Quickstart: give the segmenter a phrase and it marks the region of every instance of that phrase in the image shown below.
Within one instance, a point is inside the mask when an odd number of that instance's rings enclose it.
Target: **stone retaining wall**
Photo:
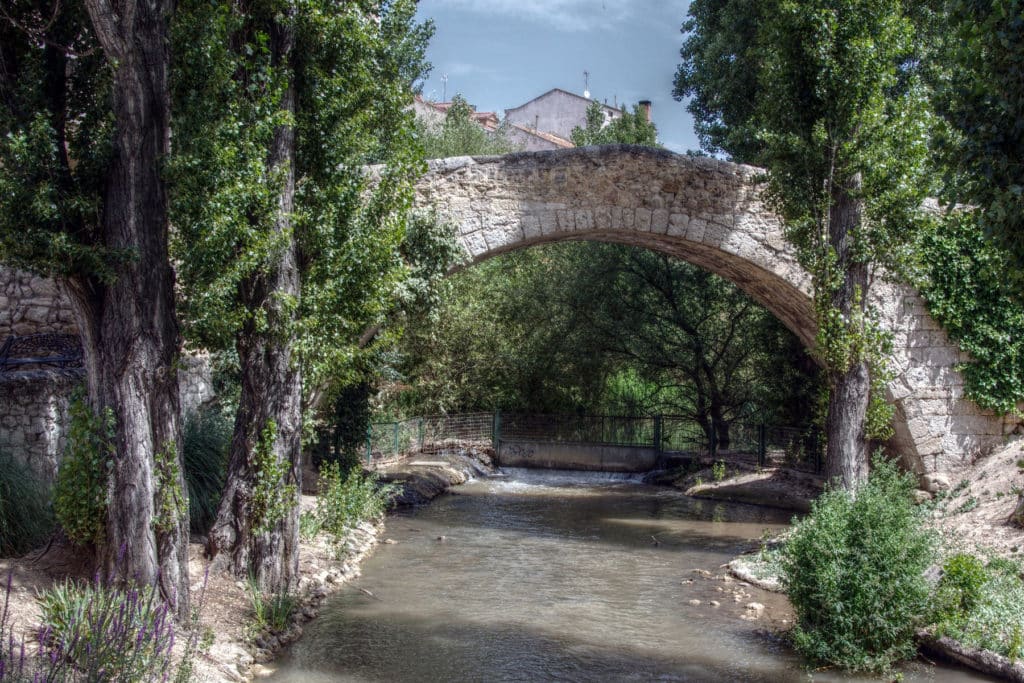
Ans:
[[[66,427],[69,423],[69,398],[74,388],[82,382],[84,374],[81,370],[54,371],[36,370],[0,374],[0,451],[6,452],[30,466],[42,480],[52,484],[55,477],[59,460],[66,444]]]
[[[6,267],[0,265],[0,340],[12,335],[26,335],[40,333],[61,333],[78,334],[72,310],[53,280]]]

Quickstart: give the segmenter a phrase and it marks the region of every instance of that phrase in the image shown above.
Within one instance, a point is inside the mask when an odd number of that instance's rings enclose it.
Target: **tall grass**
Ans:
[[[7,453],[0,452],[0,556],[20,555],[43,544],[54,529],[54,519],[49,491],[45,485],[29,467]]]
[[[213,522],[225,483],[232,431],[232,421],[218,409],[201,409],[186,416],[183,427],[183,446],[184,474],[189,494],[189,511],[191,532],[197,534],[206,534]]]

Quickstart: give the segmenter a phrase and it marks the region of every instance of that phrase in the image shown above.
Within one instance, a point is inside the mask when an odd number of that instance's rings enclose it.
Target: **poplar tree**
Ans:
[[[113,434],[99,437],[109,442],[107,513],[100,565],[107,580],[158,585],[161,595],[183,616],[188,608],[187,523],[180,463],[179,401],[176,368],[180,342],[175,312],[174,279],[168,256],[168,205],[162,169],[170,143],[169,72],[169,23],[174,0],[83,0],[42,1],[12,0],[0,9],[0,261],[56,279],[69,297],[83,343],[90,408],[97,414],[113,415]]]
[[[400,250],[414,180],[423,165],[414,141],[411,108],[414,82],[425,72],[424,51],[432,27],[414,24],[412,0],[345,2],[326,0],[256,0],[228,4],[183,0],[175,26],[175,152],[173,161],[175,242],[189,339],[210,349],[235,349],[241,369],[241,390],[232,443],[227,483],[207,545],[215,563],[272,591],[289,589],[297,577],[298,516],[303,422],[303,385],[316,386],[346,369],[358,350],[360,334],[384,315],[405,272]]]
[[[867,476],[869,440],[889,436],[892,409],[884,402],[886,340],[872,320],[870,285],[887,270],[895,274],[907,257],[917,211],[928,191],[927,151],[931,124],[927,93],[919,73],[926,43],[914,21],[915,4],[891,0],[774,0],[767,2],[694,0],[683,28],[682,64],[676,74],[674,96],[689,100],[705,150],[766,167],[768,195],[786,222],[786,234],[812,278],[817,327],[816,352],[826,371],[830,394],[827,422],[827,475],[850,489]]]

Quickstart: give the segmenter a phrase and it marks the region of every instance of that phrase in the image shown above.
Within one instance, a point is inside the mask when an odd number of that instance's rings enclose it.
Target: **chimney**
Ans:
[[[640,107],[644,110],[647,123],[651,122],[651,112],[652,102],[649,100],[640,100],[639,103]]]

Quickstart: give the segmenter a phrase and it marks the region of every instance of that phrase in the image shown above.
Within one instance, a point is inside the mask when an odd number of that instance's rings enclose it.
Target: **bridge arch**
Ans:
[[[784,239],[781,219],[765,204],[760,169],[707,158],[683,156],[663,150],[617,145],[486,157],[459,157],[434,161],[417,186],[416,205],[435,209],[440,217],[453,223],[471,263],[536,244],[570,240],[595,240],[640,246],[678,257],[728,279],[774,314],[808,346],[815,334],[810,275],[798,264],[793,248]],[[1001,443],[1006,432],[1016,427],[1016,421],[983,411],[964,397],[963,378],[955,366],[965,358],[929,314],[919,293],[901,283],[881,282],[874,284],[873,303],[881,313],[881,324],[894,334],[891,364],[896,376],[888,387],[888,397],[896,406],[892,447],[918,473],[957,470],[981,453]]]

